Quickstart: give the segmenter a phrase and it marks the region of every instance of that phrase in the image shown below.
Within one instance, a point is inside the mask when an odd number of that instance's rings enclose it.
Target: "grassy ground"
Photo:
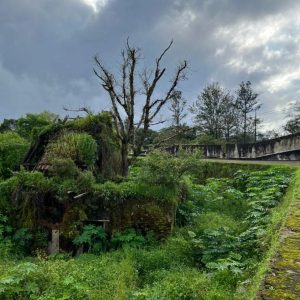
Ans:
[[[276,243],[277,245],[275,254],[270,261],[270,267],[262,284],[261,289],[256,299],[275,300],[282,300],[289,299],[293,300],[300,299],[300,169],[299,169],[293,184],[287,195],[291,203],[286,221],[280,232],[280,240]]]

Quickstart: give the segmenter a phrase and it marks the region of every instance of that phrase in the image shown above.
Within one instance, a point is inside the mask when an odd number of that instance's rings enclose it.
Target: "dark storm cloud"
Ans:
[[[177,62],[186,58],[190,64],[189,80],[180,85],[189,101],[193,101],[203,86],[214,79],[230,88],[235,88],[241,80],[252,80],[254,85],[260,91],[265,113],[277,109],[278,111],[290,101],[294,101],[299,95],[298,82],[300,75],[297,64],[300,58],[299,45],[300,19],[296,11],[300,6],[298,0],[257,0],[251,1],[229,0],[163,0],[142,1],[135,0],[0,0],[0,98],[1,110],[0,119],[7,117],[16,117],[27,112],[47,110],[61,113],[63,105],[75,107],[85,105],[97,110],[110,107],[105,100],[106,96],[99,86],[92,72],[94,54],[98,54],[111,69],[116,70],[120,59],[119,53],[127,37],[134,44],[142,47],[145,59],[141,63],[149,67],[155,57],[173,37],[175,43],[164,63],[168,66],[169,75]],[[159,91],[163,91],[166,86],[162,85]],[[278,118],[283,117],[278,113]]]

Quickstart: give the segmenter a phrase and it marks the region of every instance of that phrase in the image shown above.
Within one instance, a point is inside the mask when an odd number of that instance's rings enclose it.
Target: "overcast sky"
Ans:
[[[167,74],[170,78],[177,63],[186,59],[190,64],[188,80],[179,85],[189,103],[194,101],[204,86],[216,80],[223,86],[234,90],[242,80],[250,80],[257,91],[263,104],[261,115],[265,120],[265,128],[278,127],[284,120],[286,105],[299,99],[300,87],[300,0],[253,0],[249,1],[231,0],[0,0],[0,119],[18,117],[29,112],[40,112],[46,110],[62,114],[64,105],[74,109],[84,105],[97,112],[110,107],[106,96],[93,73],[93,55],[98,54],[109,68],[116,71],[120,57],[120,52],[127,38],[144,52],[142,65],[151,67],[155,58],[172,38],[175,42],[164,63],[168,68]],[[163,92],[168,82],[168,76],[165,82],[161,84],[158,91]]]

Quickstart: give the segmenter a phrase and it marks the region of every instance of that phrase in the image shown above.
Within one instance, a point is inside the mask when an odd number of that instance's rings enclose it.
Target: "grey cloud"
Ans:
[[[103,100],[105,97],[97,85],[95,81],[83,79],[77,80],[72,80],[66,83],[61,84],[58,82],[46,83],[36,78],[31,77],[27,75],[17,75],[7,70],[0,64],[1,118],[15,118],[28,112],[36,113],[41,111],[48,110],[64,116],[63,106],[70,108],[76,108],[85,106],[95,111],[102,109],[108,109],[107,103]]]
[[[169,42],[172,37],[175,43],[165,61],[170,76],[175,64],[182,59],[187,59],[190,64],[189,80],[181,85],[186,98],[191,102],[209,81],[215,80],[234,90],[241,80],[251,80],[256,88],[262,93],[261,98],[264,103],[263,109],[265,113],[299,96],[297,85],[300,76],[296,69],[299,58],[299,39],[300,25],[295,12],[300,6],[297,0],[255,0],[251,1],[229,0],[167,0],[163,1],[115,0],[108,0],[106,4],[97,14],[81,0],[2,0],[0,4],[0,98],[1,109],[0,119],[11,116],[18,116],[30,111],[40,111],[46,109],[61,113],[63,105],[79,106],[84,104],[98,111],[109,106],[106,97],[92,74],[93,56],[98,53],[106,65],[116,71],[120,58],[119,53],[128,35],[132,43],[142,47],[145,58],[141,63],[150,67],[155,57]],[[272,20],[280,20],[277,31],[273,33]],[[160,87],[160,93],[166,87],[163,83]],[[270,121],[270,117],[266,115],[266,120]]]

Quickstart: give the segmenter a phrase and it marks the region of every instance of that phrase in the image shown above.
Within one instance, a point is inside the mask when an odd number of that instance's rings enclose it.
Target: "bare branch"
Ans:
[[[154,123],[150,123],[151,126],[153,126],[157,125],[162,124],[168,121],[167,118],[166,120],[162,120]]]
[[[151,84],[149,83],[150,79],[150,77],[148,78],[144,76],[144,80],[142,80],[145,89],[144,93],[146,96],[146,100],[143,109],[142,117],[141,118],[138,127],[140,127],[141,126],[143,122],[149,123],[148,119],[151,108],[150,104],[153,93],[158,82],[162,77],[166,71],[166,67],[161,70],[160,69],[160,63],[162,59],[167,52],[171,47],[173,43],[173,39],[169,44],[163,51],[160,56],[156,59],[156,67],[154,73],[154,77]]]
[[[89,115],[93,114],[93,112],[89,109],[85,107],[83,107],[76,109],[72,109],[68,108],[65,106],[63,106],[63,108],[65,111],[72,112],[84,112],[88,114]]]
[[[150,108],[154,108],[156,104],[157,105],[155,110],[151,116],[149,117],[150,121],[153,120],[160,110],[163,105],[171,98],[172,93],[176,87],[179,81],[185,79],[185,74],[183,73],[184,71],[187,67],[187,63],[185,60],[183,63],[178,66],[176,74],[172,82],[172,84],[166,95],[164,99],[159,99],[155,100],[151,105],[150,103]]]
[[[184,79],[184,71],[187,66],[186,62],[179,65],[176,70],[175,75],[170,84],[170,88],[162,99],[152,100],[154,92],[158,83],[166,73],[166,68],[161,68],[160,63],[173,44],[172,40],[168,45],[155,60],[154,68],[151,70],[144,69],[142,73],[136,72],[137,67],[140,57],[140,49],[136,47],[131,46],[128,37],[124,49],[121,53],[122,57],[122,61],[120,65],[120,76],[115,78],[114,76],[96,56],[95,61],[97,68],[94,68],[94,72],[103,88],[108,92],[112,108],[112,114],[118,136],[122,145],[122,160],[127,158],[126,151],[131,143],[135,156],[139,152],[150,126],[164,123],[166,121],[153,122],[155,118],[164,104],[170,99],[173,91],[180,80]],[[139,120],[136,125],[134,122],[136,116],[135,108],[136,94],[144,95],[144,101],[142,104],[142,112]],[[136,144],[135,135],[135,131],[139,128],[143,128],[142,133],[142,138]],[[136,76],[140,77],[140,86],[137,85]],[[122,108],[125,112],[125,115],[121,110]],[[123,165],[126,166],[125,162]]]
[[[107,91],[114,96],[115,100],[125,109],[125,103],[122,102],[116,91],[115,87],[116,83],[113,75],[105,68],[104,67],[97,57],[95,55],[95,61],[98,66],[102,72],[104,76],[102,76],[94,69],[96,68],[93,69],[96,76],[101,80],[103,88]]]
[[[166,119],[165,120],[161,120],[154,123],[149,123],[149,125],[153,126],[165,123],[166,122],[170,120]],[[138,130],[139,127],[137,127],[139,124],[140,123],[136,123],[134,124]]]
[[[157,67],[159,67],[160,62],[166,53],[171,47],[173,43],[173,40],[171,40],[171,41],[167,47],[162,53],[158,59],[157,58],[156,63]]]

